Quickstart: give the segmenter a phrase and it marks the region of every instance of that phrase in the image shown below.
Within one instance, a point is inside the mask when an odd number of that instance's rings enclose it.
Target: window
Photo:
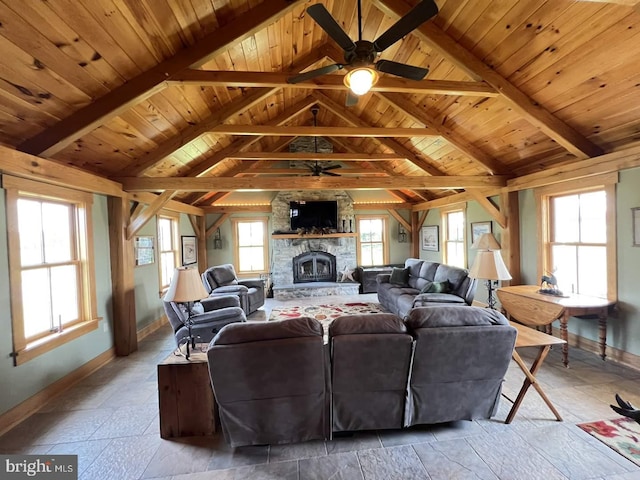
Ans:
[[[456,210],[444,211],[442,213],[444,236],[444,245],[443,256],[445,264],[455,266],[462,268],[466,268],[465,235],[465,214],[463,209],[457,209]]]
[[[543,221],[541,227],[541,236],[544,240],[541,253],[540,276],[552,274],[557,278],[559,289],[565,293],[574,293],[606,298],[615,297],[615,237],[615,228],[611,226],[610,214],[607,209],[615,208],[612,198],[615,194],[614,185],[608,187],[596,186],[578,191],[562,192],[555,188],[549,188],[546,192],[539,194],[539,207]]]
[[[4,176],[3,181],[7,197],[7,212],[11,290],[11,305],[14,352],[14,363],[17,365],[96,328],[98,323],[95,295],[95,277],[92,252],[91,219],[92,195],[72,190],[8,176]]]
[[[178,248],[179,244],[178,237],[179,220],[177,217],[163,216],[159,216],[157,221],[158,239],[160,279],[160,291],[162,292],[169,288],[172,277],[175,269],[178,264],[179,253]]]
[[[238,275],[246,274],[267,273],[268,257],[268,241],[267,234],[268,228],[267,218],[246,219],[242,219],[236,219],[233,221],[236,249],[236,268]]]
[[[358,264],[364,266],[384,265],[388,263],[388,246],[386,228],[386,217],[382,216],[358,216],[356,219],[358,227],[357,230],[358,234],[357,239]]]

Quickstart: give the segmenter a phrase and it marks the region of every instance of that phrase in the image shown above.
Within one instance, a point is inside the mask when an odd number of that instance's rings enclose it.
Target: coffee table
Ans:
[[[535,377],[543,363],[552,345],[564,345],[566,341],[520,324],[513,322],[509,323],[516,328],[518,332],[515,347],[513,351],[512,357],[518,365],[525,375],[525,379],[518,395],[515,400],[511,409],[506,418],[505,423],[510,424],[515,416],[529,388],[533,386],[545,403],[553,413],[558,421],[563,421],[559,413],[545,393]],[[534,347],[538,348],[538,353],[530,368],[527,366],[519,354],[517,350],[526,347]]]

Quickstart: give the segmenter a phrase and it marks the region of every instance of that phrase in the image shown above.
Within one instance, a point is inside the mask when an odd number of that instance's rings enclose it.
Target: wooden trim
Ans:
[[[257,213],[272,213],[272,209],[271,204],[267,205],[236,205],[218,206],[214,205],[209,207],[202,207],[203,210],[208,214],[238,213],[252,212]]]
[[[617,236],[617,227],[616,223],[617,217],[617,198],[616,194],[617,184],[609,184],[604,187],[607,200],[606,220],[607,236],[607,299],[616,303],[618,298],[618,292],[617,281],[618,277]],[[613,236],[613,240],[609,240],[610,236]]]
[[[383,265],[389,264],[390,252],[390,239],[388,230],[389,224],[389,219],[387,215],[373,214],[355,214],[355,223],[354,227],[357,233],[360,231],[359,224],[359,220],[370,219],[378,219],[382,220],[382,227],[383,237],[382,241],[383,247]],[[362,265],[361,250],[361,236],[357,234],[345,234],[348,235],[352,235],[356,236],[356,247],[357,265]]]
[[[502,97],[512,108],[518,112],[531,123],[539,128],[547,135],[579,158],[593,157],[602,154],[603,150],[526,95],[496,71],[485,64],[471,52],[457,42],[433,22],[425,22],[412,32],[455,65],[467,72],[473,79],[485,81],[501,93]],[[402,17],[409,12],[411,7],[403,0],[372,0],[373,5],[392,18]]]
[[[116,182],[55,161],[40,158],[0,145],[0,168],[1,172],[44,183],[92,193],[119,197],[125,195],[120,184]]]
[[[170,325],[168,319],[166,315],[162,315],[162,316],[154,321],[138,330],[137,331],[137,336],[139,341],[140,341],[147,337],[156,331],[166,326]]]
[[[173,76],[167,83],[171,84],[176,83],[180,85],[198,85],[232,87],[264,87],[292,89],[322,89],[344,91],[345,87],[343,77],[339,75],[324,76],[293,84],[286,81],[293,73],[242,71],[212,71],[188,69]],[[381,77],[370,90],[377,92],[395,92],[409,94],[415,93],[424,95],[429,94],[462,96],[495,97],[499,96],[499,92],[484,82],[455,81],[426,79],[421,81],[409,80],[398,77]]]
[[[232,218],[231,221],[233,241],[234,259],[234,265],[238,276],[254,275],[268,273],[270,266],[269,248],[270,246],[268,230],[269,222],[269,218],[265,216],[266,217],[242,217]],[[238,224],[241,223],[247,223],[249,222],[261,222],[263,225],[263,251],[264,269],[260,271],[253,271],[249,272],[240,270],[239,265],[239,253]]]
[[[295,190],[338,190],[369,189],[447,189],[500,187],[506,185],[506,178],[502,176],[441,176],[355,177],[346,178],[332,177],[295,177]],[[237,189],[275,191],[291,189],[293,183],[291,177],[263,177],[251,178],[221,177],[132,177],[120,178],[126,191],[150,191],[177,190],[193,192],[224,191],[233,191]]]
[[[55,397],[108,363],[115,358],[115,352],[114,348],[110,348],[88,362],[61,378],[6,412],[0,415],[0,434],[1,436],[44,406],[50,400]]]

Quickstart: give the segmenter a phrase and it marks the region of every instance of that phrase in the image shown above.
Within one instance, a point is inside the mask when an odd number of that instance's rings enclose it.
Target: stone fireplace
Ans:
[[[334,282],[336,279],[336,257],[330,253],[319,251],[314,251],[303,253],[293,258],[293,283],[318,282]]]
[[[283,300],[312,296],[337,295],[349,295],[358,293],[359,283],[337,283],[340,273],[347,269],[354,270],[357,266],[356,243],[355,235],[285,235],[279,238],[276,233],[272,238],[271,267],[274,297]],[[272,227],[274,231],[286,231],[290,229],[289,201],[337,200],[338,204],[338,218],[345,216],[353,217],[353,202],[345,191],[282,191],[272,200]],[[333,258],[327,268],[323,259],[320,263],[322,278],[309,278],[305,271],[318,265],[318,258]],[[304,259],[303,278],[295,279],[292,258]],[[330,270],[325,273],[325,267]]]

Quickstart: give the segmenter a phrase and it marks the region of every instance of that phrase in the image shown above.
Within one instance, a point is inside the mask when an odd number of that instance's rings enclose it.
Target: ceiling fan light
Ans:
[[[344,80],[345,85],[356,95],[362,95],[367,93],[378,80],[378,75],[376,71],[367,67],[361,67],[350,71],[345,77]]]

